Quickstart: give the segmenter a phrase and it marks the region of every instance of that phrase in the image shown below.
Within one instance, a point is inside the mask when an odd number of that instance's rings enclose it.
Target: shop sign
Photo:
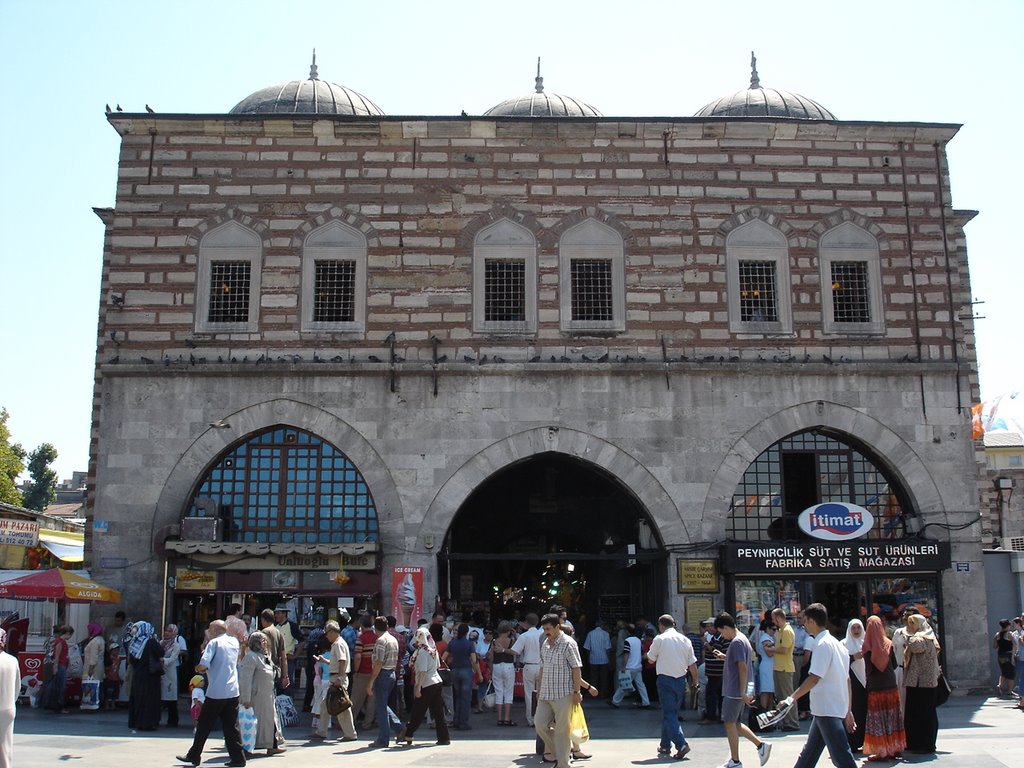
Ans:
[[[685,559],[681,558],[677,560],[677,593],[717,593],[719,588],[718,563],[714,560]]]
[[[263,570],[267,571],[300,570],[306,571],[313,570],[334,571],[338,570],[339,556],[344,570],[359,571],[374,571],[377,564],[375,551],[358,554],[343,553],[339,554],[300,554],[296,553],[279,555],[273,554],[244,557],[222,553],[197,553],[190,557],[205,567],[236,570]]]
[[[859,538],[871,530],[874,524],[873,515],[866,509],[857,505],[839,502],[828,502],[813,506],[801,512],[798,518],[798,526],[804,532],[814,538],[832,541],[842,541]]]
[[[211,592],[217,590],[217,571],[196,570],[178,565],[175,569],[175,586],[178,590]]]
[[[391,589],[391,604],[392,614],[399,619],[399,623],[407,627],[414,627],[420,617],[426,617],[426,608],[424,604],[424,584],[425,568],[417,566],[394,566],[392,570]]]
[[[722,550],[722,571],[730,574],[796,573],[805,574],[889,572],[895,569],[902,571],[939,571],[951,568],[951,548],[948,542],[903,540],[893,541],[872,540],[840,543],[822,542],[759,542],[726,544]]]
[[[39,524],[32,521],[8,519],[0,519],[0,544],[28,547],[34,547],[38,545],[39,539]]]

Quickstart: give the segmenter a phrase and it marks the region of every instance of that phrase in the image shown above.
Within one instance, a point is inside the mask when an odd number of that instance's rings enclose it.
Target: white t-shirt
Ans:
[[[690,665],[697,664],[691,641],[686,636],[681,634],[675,628],[670,627],[654,638],[647,654],[649,660],[655,662],[657,674],[675,678],[679,678],[685,676]]]
[[[641,647],[641,643],[639,638],[632,636],[628,636],[625,641],[623,651],[627,656],[625,669],[628,671],[634,671],[642,669]]]
[[[815,637],[816,643],[810,662],[809,673],[821,678],[810,692],[810,709],[813,716],[844,718],[850,710],[849,691],[849,654],[845,647],[825,629]]]

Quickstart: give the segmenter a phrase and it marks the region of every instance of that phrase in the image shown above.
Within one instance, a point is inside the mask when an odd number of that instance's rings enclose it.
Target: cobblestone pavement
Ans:
[[[538,768],[544,764],[534,753],[533,730],[524,725],[522,709],[518,704],[513,713],[521,721],[518,728],[496,727],[493,714],[474,714],[470,731],[453,731],[451,746],[434,746],[433,732],[425,728],[416,735],[426,739],[411,747],[369,748],[374,733],[362,733],[358,742],[308,742],[309,715],[303,715],[302,725],[287,729],[289,751],[279,756],[250,761],[261,768],[292,768],[335,765],[349,758],[361,768],[424,766],[435,768]],[[153,734],[133,733],[126,727],[126,712],[77,712],[65,716],[20,707],[15,726],[15,765],[19,768],[51,768],[62,765],[85,768],[121,765],[176,766],[175,755],[185,753],[191,741],[191,727],[163,728]],[[624,766],[680,765],[690,768],[717,768],[729,758],[721,725],[697,726],[696,713],[686,712],[684,730],[693,750],[682,764],[657,755],[660,715],[656,705],[649,710],[613,709],[600,702],[587,702],[586,711],[592,739],[585,747],[593,759],[575,764],[581,768],[608,768]],[[1014,709],[1014,702],[994,697],[953,697],[940,711],[939,752],[933,756],[907,756],[903,763],[939,763],[945,768],[1016,768],[1024,751],[1024,712]],[[799,733],[766,735],[774,747],[767,768],[792,767],[805,740],[806,722]],[[211,737],[202,764],[219,767],[229,761],[221,739]],[[747,768],[759,768],[753,746],[741,740],[741,758]],[[829,766],[826,752],[819,765]],[[181,714],[188,717],[183,700]]]

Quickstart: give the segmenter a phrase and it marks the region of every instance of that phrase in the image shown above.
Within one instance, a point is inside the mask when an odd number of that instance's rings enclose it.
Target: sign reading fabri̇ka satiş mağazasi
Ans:
[[[903,571],[936,571],[948,569],[952,561],[949,542],[896,540],[866,540],[846,542],[796,542],[732,543],[722,546],[722,570],[727,573],[746,574],[772,573],[782,571],[791,573],[846,572],[891,572],[894,568]]]

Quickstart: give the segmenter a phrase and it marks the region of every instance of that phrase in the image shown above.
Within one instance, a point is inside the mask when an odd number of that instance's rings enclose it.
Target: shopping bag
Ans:
[[[327,712],[330,716],[335,716],[339,715],[344,711],[352,707],[352,703],[344,687],[331,685],[328,689],[325,701],[325,705]]]
[[[483,698],[483,707],[488,710],[493,710],[496,705],[496,694],[492,683],[489,683]]]
[[[242,748],[247,752],[255,752],[258,723],[253,707],[240,707],[238,715],[238,725],[241,737]]]
[[[299,715],[292,698],[285,694],[281,694],[275,697],[275,705],[281,727],[289,727],[299,725]]]
[[[86,678],[82,680],[80,709],[85,710],[97,710],[99,707],[100,693],[100,680],[93,678]]]
[[[570,735],[573,742],[580,744],[584,743],[589,740],[589,734],[582,706],[576,703],[572,709],[570,717]]]
[[[618,674],[617,682],[619,689],[625,692],[630,692],[634,690],[632,675],[630,673],[623,671]]]

